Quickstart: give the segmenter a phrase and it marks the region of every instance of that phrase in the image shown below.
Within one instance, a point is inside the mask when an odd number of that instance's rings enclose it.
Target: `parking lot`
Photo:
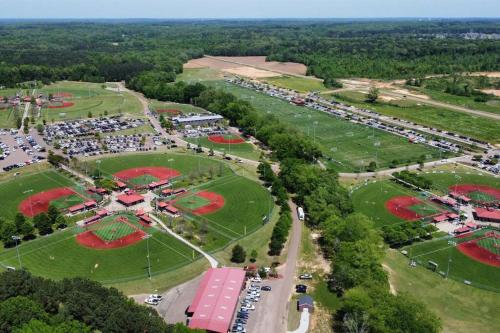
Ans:
[[[0,129],[0,165],[1,171],[8,171],[26,166],[35,163],[37,163],[46,158],[45,148],[39,137],[32,132],[27,135],[22,135],[18,134],[17,130],[12,130]]]

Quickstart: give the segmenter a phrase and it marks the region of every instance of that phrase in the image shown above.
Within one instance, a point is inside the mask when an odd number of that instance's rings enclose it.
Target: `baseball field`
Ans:
[[[224,136],[214,136],[195,138],[185,138],[185,140],[195,145],[200,145],[205,148],[227,153],[227,154],[234,155],[244,158],[254,160],[258,160],[260,156],[260,152],[255,146],[248,142],[237,136],[229,135]]]

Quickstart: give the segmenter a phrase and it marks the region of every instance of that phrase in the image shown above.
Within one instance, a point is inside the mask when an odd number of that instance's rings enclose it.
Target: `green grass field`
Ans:
[[[9,107],[7,108],[0,108],[0,128],[15,128],[16,126],[15,116],[14,113],[18,113],[21,118],[21,112],[16,109],[16,108]]]
[[[44,87],[38,91],[47,94],[69,93],[74,96],[64,98],[64,102],[73,102],[75,105],[71,107],[56,109],[43,108],[41,113],[42,115],[40,121],[43,119],[48,122],[69,119],[74,119],[87,118],[90,111],[94,117],[102,115],[106,112],[110,115],[119,114],[128,114],[134,116],[142,116],[142,107],[138,99],[134,96],[126,92],[120,93],[108,90],[102,88],[100,84],[75,82],[68,82],[64,81]]]
[[[172,103],[168,102],[164,102],[153,100],[150,105],[150,109],[155,110],[168,109],[166,110],[171,109],[180,111],[184,114],[195,113],[202,113],[207,112],[207,111],[201,108],[188,104]],[[163,113],[166,117],[170,115],[169,113]]]
[[[98,236],[102,239],[107,242],[116,240],[126,236],[134,232],[139,229],[147,230],[138,222],[138,218],[131,214],[122,213],[124,214],[121,214],[110,216],[104,218],[100,221],[89,226],[86,230],[91,230]],[[122,222],[118,219],[123,218],[129,223]]]
[[[379,101],[373,104],[364,102],[362,95],[355,95],[351,93],[336,93],[335,98],[341,101],[345,101],[353,105],[363,108],[369,109],[388,116],[397,117],[415,122],[424,125],[463,134],[477,139],[495,143],[500,141],[500,122],[485,118],[447,109],[442,109],[422,104],[418,105],[412,103],[408,105],[399,106],[391,102],[385,102]]]
[[[414,196],[420,198],[422,201],[426,199],[417,193],[394,182],[389,180],[383,180],[374,182],[361,186],[352,193],[352,200],[354,205],[355,211],[362,213],[371,218],[375,223],[377,227],[389,224],[400,223],[411,223],[390,213],[385,207],[386,201],[396,196]],[[414,206],[409,208],[424,216],[432,214],[439,211],[438,207],[426,200],[423,204]]]
[[[196,68],[192,69],[184,69],[182,74],[177,75],[176,81],[185,81],[189,83],[193,83],[205,81],[219,80],[223,78],[223,74],[219,71],[214,69],[206,68]]]
[[[240,144],[223,144],[215,143],[209,140],[208,141],[208,137],[202,137],[198,138],[185,138],[184,140],[196,145],[200,144],[203,148],[212,149],[216,151],[225,152],[228,154],[237,156],[248,159],[254,160],[258,160],[260,157],[260,151],[254,146],[250,143],[245,142]]]
[[[438,170],[434,172],[425,172],[420,175],[432,181],[432,189],[441,194],[449,193],[449,187],[454,185],[465,184],[486,185],[491,187],[500,189],[500,177],[474,170],[464,169],[450,172],[442,170]]]
[[[182,209],[187,210],[194,210],[201,207],[208,205],[210,201],[206,199],[196,195],[196,193],[195,193],[188,195],[176,200],[175,205]]]
[[[103,250],[97,250],[84,247],[78,244],[75,239],[77,226],[63,231],[59,231],[47,237],[42,237],[32,241],[21,244],[19,250],[23,266],[34,274],[54,279],[60,279],[68,277],[85,277],[107,283],[116,283],[134,280],[147,279],[147,241],[143,240],[135,244],[122,248]],[[193,262],[193,251],[186,245],[172,237],[154,228],[149,228],[148,232],[153,235],[149,239],[149,249],[152,275],[156,275],[171,271]],[[3,265],[19,267],[15,249],[7,249],[0,253],[0,261]]]
[[[497,293],[464,285],[463,283],[450,279],[444,279],[437,274],[432,273],[420,266],[413,268],[408,265],[408,258],[393,250],[389,250],[384,261],[385,266],[389,272],[389,279],[392,285],[398,293],[408,293],[422,302],[442,319],[443,325],[443,332],[464,333],[476,332],[493,333],[497,332],[500,325],[500,317],[497,310],[500,306],[500,298]]]
[[[73,181],[57,172],[52,170],[38,173],[34,173],[26,176],[22,175],[12,179],[0,183],[0,203],[1,201],[0,217],[12,220],[18,211],[18,205],[25,199],[30,196],[39,192],[59,187],[64,187],[68,186],[73,188],[78,191],[84,191],[84,189],[79,189]]]
[[[66,196],[55,200],[50,203],[54,205],[54,206],[61,210],[66,209],[72,206],[83,203],[85,200],[82,196],[74,194],[72,195]]]
[[[460,282],[467,280],[474,286],[500,292],[500,268],[484,264],[473,259],[461,253],[451,241],[457,244],[483,236],[486,230],[482,230],[477,232],[472,236],[464,238],[452,238],[446,237],[415,244],[404,248],[409,253],[409,257],[417,261],[418,264],[424,267],[428,267],[428,262],[432,261],[438,264],[437,273],[442,272],[446,275],[448,271],[448,262],[449,264],[449,277]]]
[[[280,120],[297,128],[321,145],[322,150],[332,167],[341,172],[347,172],[364,171],[371,161],[375,161],[379,168],[388,168],[392,160],[398,160],[400,165],[408,163],[415,163],[422,154],[429,160],[439,158],[439,150],[427,146],[410,144],[407,139],[385,132],[339,119],[319,111],[292,105],[286,102],[260,93],[223,82],[210,82],[210,83],[234,94],[240,98],[251,102],[259,112],[276,115]]]
[[[317,79],[311,78],[307,78],[292,76],[284,75],[284,76],[264,78],[259,80],[283,88],[285,88],[305,93],[306,92],[323,91],[327,89],[324,85],[322,81]]]

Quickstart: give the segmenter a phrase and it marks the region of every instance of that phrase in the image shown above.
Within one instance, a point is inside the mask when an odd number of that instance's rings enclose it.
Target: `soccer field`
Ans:
[[[232,93],[244,100],[251,102],[259,112],[274,115],[284,122],[296,127],[320,145],[323,153],[327,158],[327,162],[335,169],[341,172],[353,172],[364,171],[371,161],[376,161],[378,168],[387,168],[393,160],[397,160],[399,165],[410,163],[416,163],[420,156],[424,156],[428,160],[437,159],[440,155],[439,150],[420,144],[410,144],[407,139],[379,130],[356,124],[334,117],[322,112],[303,107],[299,107],[278,99],[247,89],[221,81],[211,81],[210,84]]]
[[[52,108],[44,107],[41,112],[41,117],[40,121],[45,120],[48,122],[69,119],[76,119],[87,118],[90,111],[94,117],[102,116],[106,111],[108,115],[127,114],[134,116],[142,116],[142,107],[138,99],[134,96],[126,92],[119,93],[102,88],[101,84],[91,83],[69,82],[60,82],[44,87],[37,91],[45,94],[64,95],[63,100],[75,104],[71,107],[59,108]]]

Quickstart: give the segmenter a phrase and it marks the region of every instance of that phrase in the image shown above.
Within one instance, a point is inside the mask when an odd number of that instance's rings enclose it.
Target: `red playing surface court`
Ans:
[[[488,265],[496,267],[500,267],[500,257],[494,253],[478,245],[477,242],[483,238],[478,238],[473,240],[467,241],[462,243],[457,246],[457,249],[465,255],[475,260]],[[493,233],[486,233],[484,237],[490,237],[492,236],[498,238],[499,236]]]
[[[136,230],[136,231],[121,238],[110,242],[106,242],[95,234],[90,230],[84,232],[77,235],[76,239],[79,244],[83,246],[95,249],[110,249],[123,247],[134,244],[142,240],[146,233],[141,230]]]
[[[146,175],[150,175],[159,179],[160,180],[166,180],[182,175],[177,170],[164,167],[136,167],[138,168],[133,168],[120,171],[114,174],[115,177],[125,180],[132,179],[141,176]]]
[[[202,207],[200,207],[192,211],[193,214],[198,215],[210,214],[220,209],[224,206],[225,202],[224,197],[216,193],[212,192],[205,191],[201,191],[196,194],[197,196],[201,197],[210,201],[210,203]]]
[[[422,216],[411,210],[408,207],[423,203],[422,201],[414,197],[408,196],[397,196],[399,197],[394,197],[385,202],[385,206],[388,211],[392,214],[403,219],[408,220],[415,220],[421,218]]]
[[[167,113],[173,115],[178,115],[182,113],[181,111],[174,109],[159,109],[155,111],[158,113]]]
[[[226,138],[222,135],[212,135],[208,137],[208,139],[209,141],[220,144],[240,144],[245,142],[244,138],[238,137],[228,139]]]
[[[51,109],[56,109],[72,107],[75,104],[71,102],[63,102],[62,104],[54,105],[49,105],[48,108]]]
[[[62,197],[72,195],[77,193],[70,188],[64,187],[56,188],[38,193],[31,196],[22,201],[19,205],[18,208],[19,211],[26,216],[32,217],[47,211],[51,201],[58,199]]]

